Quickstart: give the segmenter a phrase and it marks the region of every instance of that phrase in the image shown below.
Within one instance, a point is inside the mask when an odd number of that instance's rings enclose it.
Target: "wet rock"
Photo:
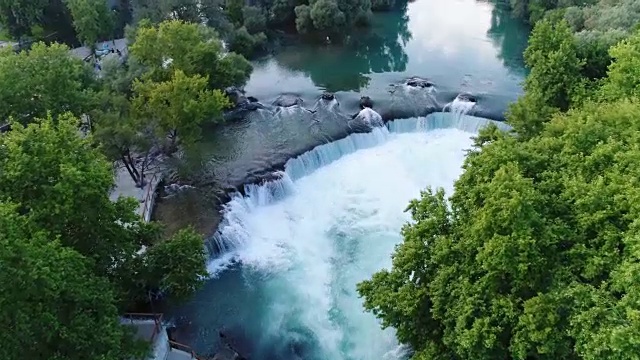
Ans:
[[[230,99],[231,103],[235,106],[248,102],[248,100],[245,96],[243,90],[237,87],[233,86],[225,88],[224,92],[226,96]]]
[[[467,93],[462,93],[458,95],[457,98],[462,101],[471,102],[477,103],[477,99],[474,95]]]
[[[323,100],[330,101],[335,99],[335,95],[332,93],[328,92],[324,92],[321,97]]]
[[[369,96],[363,96],[360,98],[360,102],[359,105],[360,109],[368,108],[372,108],[373,106],[373,102]]]
[[[296,95],[290,94],[283,94],[278,97],[273,103],[274,106],[285,107],[289,107],[297,105],[300,105],[304,102],[301,98]]]
[[[252,96],[248,96],[247,99],[250,102],[258,102],[258,99]]]
[[[406,84],[409,86],[413,87],[428,88],[432,87],[435,85],[433,83],[425,79],[415,77],[407,80]]]

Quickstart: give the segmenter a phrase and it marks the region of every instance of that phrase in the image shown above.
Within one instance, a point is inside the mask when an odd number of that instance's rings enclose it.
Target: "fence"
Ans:
[[[192,348],[187,345],[186,345],[173,341],[170,340],[169,343],[171,348],[185,352],[191,355],[192,359],[200,360],[204,360],[204,359],[198,356]]]
[[[156,194],[156,184],[158,180],[158,173],[154,173],[146,187],[145,195],[143,199],[143,209],[141,215],[144,221],[150,221],[151,215],[154,205]]]
[[[138,324],[133,321],[138,320],[153,320],[154,324],[149,338],[144,340],[148,340],[151,344],[155,341],[156,337],[162,329],[162,320],[163,314],[159,313],[125,313],[122,318],[130,320],[132,326],[139,326],[139,322]]]

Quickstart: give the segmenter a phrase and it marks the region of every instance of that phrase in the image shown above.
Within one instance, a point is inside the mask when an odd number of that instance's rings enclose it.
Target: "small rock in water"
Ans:
[[[225,88],[224,92],[230,100],[232,104],[236,106],[245,102],[247,102],[247,98],[244,95],[244,91],[235,86],[232,86]]]
[[[476,97],[474,95],[467,93],[462,93],[458,95],[457,98],[462,101],[472,102],[476,103],[477,101]]]
[[[335,97],[333,93],[328,92],[324,92],[321,97],[323,100],[330,101],[335,99]]]
[[[304,102],[301,98],[296,95],[290,94],[284,94],[280,96],[274,101],[273,105],[283,107],[289,107],[297,105],[300,105]]]
[[[406,84],[409,86],[415,87],[426,88],[433,87],[433,83],[425,79],[415,77],[407,80]]]
[[[362,96],[360,100],[360,104],[359,105],[361,109],[368,108],[372,108],[373,106],[373,102],[369,96]]]

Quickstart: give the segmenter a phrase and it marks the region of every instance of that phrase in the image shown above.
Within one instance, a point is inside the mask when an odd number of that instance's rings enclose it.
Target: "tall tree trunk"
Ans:
[[[133,180],[137,185],[138,183],[138,177],[136,173],[132,169],[129,164],[127,160],[124,155],[121,158],[124,165]]]
[[[132,170],[135,174],[138,179],[142,178],[136,167],[135,161],[132,159],[131,154],[129,149],[127,149],[126,154],[127,160]]]

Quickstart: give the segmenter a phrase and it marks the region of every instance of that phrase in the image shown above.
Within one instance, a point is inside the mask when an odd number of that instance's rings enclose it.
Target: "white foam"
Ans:
[[[458,96],[451,102],[444,106],[443,110],[445,111],[449,110],[455,117],[460,118],[464,115],[468,114],[474,107],[477,103],[464,99],[462,99]]]
[[[318,338],[321,349],[316,358],[361,360],[401,358],[407,349],[398,345],[392,330],[382,331],[373,315],[362,311],[361,301],[356,294],[355,285],[381,268],[390,266],[390,258],[394,245],[401,241],[400,228],[410,218],[404,211],[409,201],[428,185],[445,188],[450,194],[455,179],[459,176],[466,149],[470,146],[472,133],[452,128],[419,132],[428,127],[416,119],[413,123],[414,133],[402,133],[400,126],[377,128],[367,134],[354,134],[345,139],[319,147],[289,162],[282,179],[268,186],[249,187],[245,198],[236,197],[227,205],[225,226],[221,228],[219,241],[225,242],[245,268],[263,276],[264,282],[260,285],[265,303],[270,304],[263,320],[265,333],[281,334],[291,322],[310,331]]]
[[[383,120],[380,114],[371,108],[365,107],[360,111],[356,117],[360,119],[366,123],[371,126],[383,126],[384,124]]]

